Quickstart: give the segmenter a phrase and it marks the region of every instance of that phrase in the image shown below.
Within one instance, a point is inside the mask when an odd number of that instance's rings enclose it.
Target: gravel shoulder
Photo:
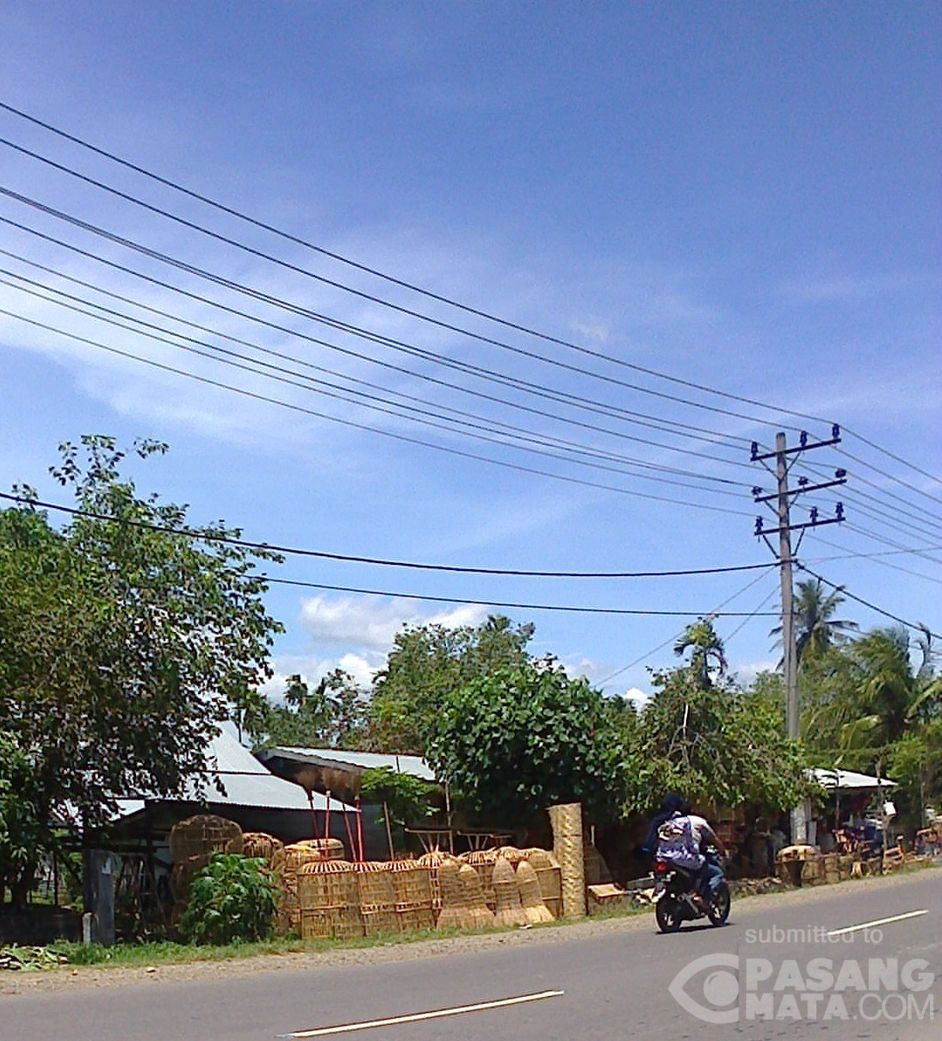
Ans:
[[[504,947],[523,946],[537,947],[655,928],[651,914],[644,912],[590,919],[544,927],[452,937],[399,944],[381,944],[371,947],[277,953],[222,960],[143,966],[68,966],[35,973],[6,973],[0,980],[0,995],[71,991],[82,988],[99,988],[144,983],[157,985],[185,981],[207,981],[286,971],[302,971],[437,958]],[[922,878],[928,869],[910,873],[851,881],[839,885],[792,890],[741,898],[734,902],[734,916],[739,921],[774,909],[813,906],[838,894],[845,895],[858,889],[872,899],[874,891],[902,887]]]

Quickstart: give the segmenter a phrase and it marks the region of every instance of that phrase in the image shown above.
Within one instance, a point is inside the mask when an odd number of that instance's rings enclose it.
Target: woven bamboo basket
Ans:
[[[492,880],[495,865],[499,852],[491,849],[470,851],[461,855],[458,860],[473,867],[480,877],[485,904],[492,912],[496,907],[496,897]]]
[[[522,907],[517,879],[513,866],[508,859],[499,858],[493,868],[493,882],[496,898],[495,925],[505,927],[527,925],[528,919]]]
[[[193,856],[173,864],[171,871],[170,880],[171,891],[174,900],[171,912],[171,922],[177,923],[188,906],[190,887],[197,873],[208,864],[211,854]]]
[[[243,845],[243,854],[248,857],[263,859],[269,869],[279,874],[283,873],[285,858],[285,846],[280,840],[264,832],[247,832],[242,835]]]
[[[552,853],[546,850],[538,848],[534,848],[527,851],[527,859],[529,863],[535,870],[544,904],[550,912],[554,918],[559,918],[561,913],[561,868]]]
[[[375,935],[395,932],[400,928],[396,912],[396,896],[391,865],[383,862],[361,862],[354,865],[358,893],[359,907],[365,935]]]
[[[306,939],[328,937],[347,938],[364,935],[359,908],[357,878],[351,863],[338,860],[314,860],[304,865],[298,874],[298,896],[301,937]]]
[[[480,876],[473,866],[469,864],[462,864],[458,873],[458,879],[464,891],[467,909],[472,927],[477,928],[494,927],[494,913],[486,906]]]
[[[234,822],[215,815],[205,814],[191,817],[179,822],[173,826],[169,839],[169,846],[172,859],[176,862],[183,862],[193,857],[206,856],[216,851],[240,853],[243,851],[241,827]]]
[[[586,913],[586,898],[583,851],[583,837],[581,804],[576,803],[558,805],[548,808],[554,835],[554,854],[561,868],[561,890],[562,916],[566,918],[584,917]]]
[[[517,866],[516,875],[522,907],[527,921],[531,924],[537,924],[553,921],[553,917],[544,904],[537,875],[535,870],[528,861],[524,860]]]
[[[432,894],[432,903],[433,911],[437,912],[441,910],[443,905],[440,878],[440,868],[444,863],[453,861],[457,864],[457,859],[449,853],[438,850],[434,850],[419,857],[417,863],[422,866],[427,867],[429,871],[429,878]]]
[[[400,930],[404,932],[434,928],[435,923],[430,868],[413,860],[400,860],[391,863],[392,878],[395,892],[395,910]]]
[[[468,906],[466,890],[459,877],[460,863],[456,858],[449,857],[439,862],[437,871],[440,888],[441,907],[437,919],[437,928],[441,930],[453,928],[471,928],[475,923]],[[474,869],[467,865],[462,865],[473,873]]]
[[[508,861],[515,867],[521,860],[525,859],[527,855],[527,851],[511,846],[504,846],[496,849],[496,856]]]

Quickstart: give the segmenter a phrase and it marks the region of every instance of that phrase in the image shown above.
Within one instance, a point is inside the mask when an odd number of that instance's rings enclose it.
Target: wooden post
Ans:
[[[395,860],[395,852],[394,848],[389,814],[388,803],[384,800],[383,804],[385,824],[386,828],[389,851],[390,860]]]
[[[360,797],[358,795],[355,800],[357,828],[358,849],[357,858],[358,862],[363,862],[364,858],[364,845],[362,821],[362,810]]]

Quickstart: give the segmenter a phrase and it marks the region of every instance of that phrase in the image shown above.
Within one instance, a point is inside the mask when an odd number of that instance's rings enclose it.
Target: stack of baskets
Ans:
[[[267,868],[279,876],[283,874],[285,861],[285,846],[280,840],[264,832],[247,832],[242,835],[243,847],[242,851],[245,856],[263,860]]]
[[[359,904],[358,881],[353,865],[346,861],[319,859],[304,864],[299,871],[297,888],[300,924],[300,934],[303,939],[330,938],[352,938],[362,936],[363,930]]]
[[[441,930],[456,928],[470,928],[475,924],[469,911],[466,890],[459,876],[460,868],[465,867],[473,873],[474,869],[467,865],[463,865],[454,857],[444,855],[443,859],[438,861],[436,872],[439,891],[440,907],[437,919],[437,928]]]
[[[453,862],[457,865],[458,861],[452,854],[439,850],[433,850],[419,857],[417,863],[422,866],[429,870],[429,879],[432,895],[432,904],[433,912],[437,914],[443,908],[443,901],[440,874],[442,865],[449,862]]]
[[[586,913],[585,869],[583,854],[583,834],[581,805],[576,803],[551,806],[549,811],[554,837],[554,854],[561,868],[561,894],[562,916],[566,918],[584,917]]]
[[[516,874],[510,861],[504,858],[498,858],[493,868],[493,884],[496,902],[495,923],[499,926],[506,927],[528,924],[528,919],[521,903],[521,896]]]
[[[396,893],[391,864],[383,862],[360,862],[353,865],[356,882],[358,903],[364,934],[368,936],[397,932],[399,925],[396,910]]]
[[[494,913],[487,907],[480,876],[473,866],[464,862],[458,870],[458,879],[464,894],[466,911],[471,928],[485,928],[495,926]]]
[[[325,850],[321,844],[322,840],[304,840],[284,847],[283,856],[282,883],[282,899],[277,922],[279,934],[301,934],[301,907],[299,897],[299,875],[306,865],[325,861]]]
[[[534,848],[527,851],[527,859],[536,874],[544,904],[554,918],[559,918],[561,914],[561,869],[552,852],[538,848]]]
[[[401,860],[391,863],[393,884],[395,892],[395,910],[400,930],[404,932],[434,928],[435,923],[435,914],[433,908],[433,894],[431,880],[431,869],[416,860]]]
[[[194,816],[179,822],[172,828],[169,840],[170,853],[174,863],[171,874],[171,886],[174,898],[173,921],[177,921],[185,909],[189,898],[190,885],[198,872],[207,865],[214,852],[230,852],[241,853],[243,849],[243,834],[238,824],[222,817],[207,814]]]

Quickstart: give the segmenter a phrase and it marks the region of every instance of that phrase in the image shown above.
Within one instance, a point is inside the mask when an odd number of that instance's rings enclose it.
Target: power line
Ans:
[[[942,585],[942,579],[906,568],[902,566],[879,558],[890,553],[910,553],[914,551],[899,550],[886,553],[846,553],[835,556],[810,559],[810,563],[823,563],[847,559],[870,559],[872,563],[933,583]],[[838,544],[826,539],[815,533],[816,540],[831,548],[840,549],[845,548]]]
[[[413,437],[315,410],[265,395],[131,353],[49,325],[1,308],[0,313],[28,324],[142,364],[246,397],[289,409],[293,411],[353,428],[372,432],[391,439],[424,447],[449,454],[514,470],[581,486],[594,488],[634,497],[667,502],[694,508],[740,516],[751,516],[743,512],[722,507],[639,492],[624,487],[600,483],[493,458]]]
[[[845,432],[851,435],[868,446],[905,466],[938,484],[942,485],[942,479],[924,470],[889,450],[884,448],[855,431],[851,430],[845,426],[844,428]]]
[[[160,261],[172,264],[199,276],[209,278],[219,284],[249,292],[257,298],[290,309],[294,312],[358,335],[377,336],[373,331],[310,310],[250,288],[220,276],[215,276],[194,265],[171,258],[161,252],[107,230],[5,187],[0,187],[0,194],[72,225]],[[633,383],[513,345],[467,332],[465,334],[518,355],[542,362],[553,367],[658,398],[761,425],[767,422],[763,418],[700,402]],[[233,245],[261,258],[271,260],[290,270],[304,274],[311,273],[259,251],[192,224],[186,220],[157,211],[188,227],[194,227],[225,243]],[[461,333],[462,329],[430,319],[433,323]],[[0,144],[9,143],[0,138]]]
[[[6,110],[96,153],[230,215],[352,267],[505,327],[601,360],[702,392],[815,422],[828,422],[821,418],[772,405],[639,365],[508,320],[482,309],[478,309],[386,274],[283,231],[162,177],[7,105],[0,103]],[[24,155],[172,221],[297,273],[430,324],[506,349],[521,350],[503,342],[414,310],[295,265],[188,220],[4,138],[0,142]],[[527,352],[529,356],[551,364],[550,359],[535,352]]]
[[[942,498],[931,494],[908,482],[868,462],[849,452],[845,449],[839,449],[843,455],[855,462],[865,466],[884,477],[938,504],[942,504]]]
[[[528,381],[483,366],[437,354],[432,351],[383,335],[365,332],[255,290],[158,253],[157,258],[171,266],[263,303],[327,325],[332,328],[398,352],[539,397],[629,423],[663,431],[674,436],[703,441],[724,448],[732,448],[721,439],[749,444],[747,438],[625,408]],[[479,393],[414,371],[402,368],[342,346],[320,339],[230,306],[154,277],[8,218],[0,216],[1,222],[40,239],[159,287],[260,325],[355,358],[467,393]],[[681,453],[704,455],[691,450],[622,434],[627,438]],[[739,461],[706,456],[721,463],[739,465]]]
[[[492,419],[491,425],[444,417],[432,411],[390,401],[354,389],[339,387],[322,380],[253,359],[220,347],[209,345],[211,350],[231,357],[218,357],[214,354],[90,313],[55,300],[50,301],[88,316],[182,351],[278,382],[349,404],[353,404],[379,413],[470,439],[501,446],[598,470],[685,487],[690,489],[739,498],[739,494],[719,489],[708,489],[682,481],[627,470],[620,466],[610,466],[602,462],[570,457],[551,450],[554,446],[566,451],[592,455],[597,458],[600,454],[592,450],[574,449],[553,445],[537,437],[508,434],[504,437],[491,436],[492,424],[507,425]],[[336,388],[340,392],[313,386],[279,375],[267,369],[290,373],[310,382]],[[47,300],[48,298],[1,279],[0,283]],[[50,330],[82,340],[84,339],[51,326],[44,326]],[[386,403],[389,408],[358,399],[366,398]],[[646,493],[631,493],[657,500],[663,498]],[[93,346],[104,348],[98,341],[83,340]],[[663,501],[685,504],[683,500],[664,498]],[[231,358],[236,357],[248,360],[252,364],[244,364]],[[422,416],[432,416],[447,422],[440,422]],[[357,395],[353,398],[346,397],[345,393]],[[533,444],[547,447],[529,447]],[[33,322],[41,328],[43,323]],[[456,429],[467,426],[468,430]]]
[[[0,492],[0,498],[34,508],[38,507],[76,517],[119,523],[131,527],[163,532],[188,538],[293,556],[302,556],[341,562],[437,572],[517,577],[608,579],[684,577],[770,569],[777,566],[777,562],[659,571],[636,571],[594,572],[505,569],[458,565],[448,565],[354,555],[254,541],[205,529],[182,528],[125,518],[68,506],[27,496]]]
[[[493,418],[439,404],[436,407],[463,417],[478,420],[487,424],[483,426],[478,423],[465,424],[449,417],[438,417],[457,423],[488,431],[496,424],[518,435],[525,435],[520,439],[538,444],[553,443],[567,451],[623,463],[629,466],[687,477],[740,488],[738,481],[656,463],[585,445],[549,434],[543,434]],[[331,388],[427,415],[440,416],[435,412],[416,408],[309,376],[281,366],[274,365],[184,334],[72,294],[0,267],[0,273],[95,309],[102,312],[207,348],[212,351],[234,357]],[[433,405],[426,399],[332,370],[282,352],[278,351],[207,328],[208,333],[243,344],[263,354],[281,359],[401,398],[427,406]],[[0,279],[0,283],[72,311],[158,341],[176,346],[181,346],[161,337],[153,337],[148,333],[83,309],[27,288]],[[636,472],[635,477],[707,491],[702,486]],[[159,312],[171,320],[187,325],[195,324],[165,312]],[[145,305],[142,308],[149,311],[156,310]],[[327,393],[308,386],[317,393]],[[738,493],[724,492],[730,496]]]
[[[839,592],[844,596],[855,601],[884,616],[891,619],[908,628],[917,631],[927,631],[933,638],[942,640],[942,636],[907,620],[872,603],[848,591],[846,586],[836,584],[825,578],[805,565],[799,563],[795,566],[808,573],[829,587]]]

